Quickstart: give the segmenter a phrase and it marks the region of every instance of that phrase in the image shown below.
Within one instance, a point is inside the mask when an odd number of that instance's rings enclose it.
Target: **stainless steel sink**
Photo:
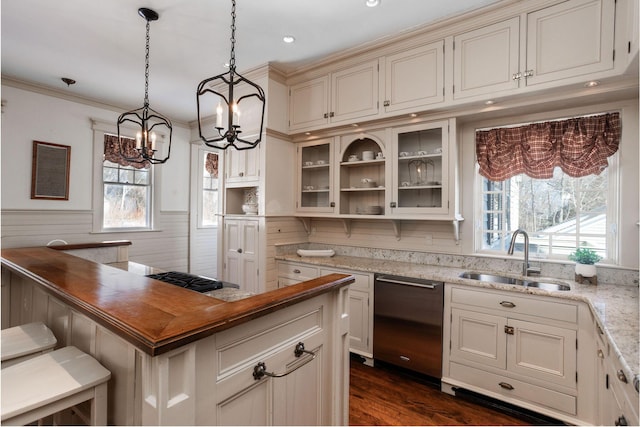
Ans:
[[[514,285],[528,287],[536,288],[549,291],[570,291],[570,286],[566,284],[542,282],[525,280],[515,278],[506,276],[472,272],[465,272],[460,275],[461,278],[490,282]]]

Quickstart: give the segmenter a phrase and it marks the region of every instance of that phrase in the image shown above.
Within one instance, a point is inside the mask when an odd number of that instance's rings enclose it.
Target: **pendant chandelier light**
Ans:
[[[235,57],[235,37],[236,1],[232,0],[231,19],[231,49],[228,72],[206,79],[198,84],[197,94],[198,125],[200,137],[207,146],[224,150],[232,146],[237,150],[243,150],[255,148],[261,140],[264,120],[265,102],[265,94],[262,88],[236,72]],[[210,108],[211,116],[215,116],[215,126],[206,123],[207,112],[203,108]],[[256,133],[251,137],[240,136],[243,128]],[[258,118],[254,116],[260,113],[260,123],[257,127]],[[247,121],[255,121],[255,125],[247,125]],[[244,113],[242,123],[240,119]]]
[[[140,8],[137,13],[146,20],[145,76],[145,90],[143,107],[138,109],[126,112],[120,115],[117,122],[118,130],[118,139],[120,146],[121,156],[130,162],[158,164],[164,163],[169,159],[171,146],[172,129],[172,125],[169,119],[149,107],[149,98],[148,94],[149,78],[149,39],[150,21],[154,21],[158,20],[159,15],[153,10],[146,8]],[[136,151],[139,155],[132,158],[123,147],[123,140],[121,137],[120,126],[128,122],[136,124],[140,129],[136,135],[136,143],[135,147]],[[166,157],[156,157],[158,150],[156,143],[157,136],[156,131],[164,128],[169,137],[169,142]]]

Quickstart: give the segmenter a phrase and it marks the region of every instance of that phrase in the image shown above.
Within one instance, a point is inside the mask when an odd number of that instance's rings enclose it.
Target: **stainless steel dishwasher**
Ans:
[[[444,283],[434,281],[381,274],[375,274],[374,290],[374,318],[373,351],[374,359],[396,365],[440,379],[442,372],[442,335],[444,292]]]

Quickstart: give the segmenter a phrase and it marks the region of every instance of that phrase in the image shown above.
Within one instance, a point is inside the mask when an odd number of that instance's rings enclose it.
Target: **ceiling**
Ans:
[[[159,13],[159,20],[151,23],[149,93],[151,107],[174,120],[188,122],[197,119],[195,90],[201,80],[225,72],[223,64],[229,60],[231,11],[231,0],[141,0],[137,3],[127,0],[1,0],[1,66],[2,76],[54,89],[124,109],[141,108],[144,95],[145,20],[137,14],[138,7],[148,7]],[[236,21],[236,67],[241,72],[270,62],[286,72],[336,52],[361,45],[493,3],[500,0],[383,0],[377,8],[366,7],[363,0],[237,0]],[[293,44],[286,44],[281,40],[287,33],[297,38]],[[62,76],[74,79],[77,83],[69,87],[61,81]]]

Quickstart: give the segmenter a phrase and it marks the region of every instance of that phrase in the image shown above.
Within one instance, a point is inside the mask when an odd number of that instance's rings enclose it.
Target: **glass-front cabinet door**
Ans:
[[[300,212],[333,212],[335,205],[333,198],[332,172],[333,148],[333,140],[330,138],[310,142],[300,143],[297,149],[299,174],[297,186],[298,190],[297,210]]]
[[[436,122],[416,124],[393,129],[393,159],[394,163],[391,209],[391,214],[449,214],[449,121],[445,120]]]

